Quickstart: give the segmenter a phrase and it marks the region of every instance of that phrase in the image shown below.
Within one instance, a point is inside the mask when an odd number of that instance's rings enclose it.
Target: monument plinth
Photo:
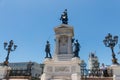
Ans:
[[[72,38],[74,35],[73,31],[73,27],[65,24],[61,24],[60,26],[54,28],[55,33],[56,37],[55,35],[56,39],[55,37],[56,41],[56,46],[55,49],[56,47],[55,52],[54,58],[57,60],[68,60],[68,61],[73,57],[72,46]]]
[[[55,42],[56,40],[55,47],[55,51],[53,57],[54,58],[45,58],[44,62],[45,66],[44,69],[42,77],[41,75],[41,80],[80,80],[80,65],[81,61],[79,57],[74,57],[72,42],[72,39],[74,35],[74,31],[72,26],[66,24],[62,24],[54,28],[55,34]]]
[[[5,78],[7,75],[9,70],[10,72],[11,68],[7,66],[0,66],[0,80],[2,79],[6,79]]]

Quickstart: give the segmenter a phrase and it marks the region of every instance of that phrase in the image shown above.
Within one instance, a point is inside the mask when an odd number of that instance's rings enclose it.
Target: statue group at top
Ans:
[[[62,14],[60,20],[62,20],[63,25],[64,24],[68,24],[68,18],[67,13],[67,9],[65,9],[65,10]]]
[[[79,57],[80,45],[77,39],[75,43],[73,38],[72,40],[73,46],[73,57]],[[62,24],[68,24],[68,18],[67,13],[67,9],[65,9],[65,10],[61,16],[60,20],[62,21]],[[44,58],[52,58],[50,51],[50,45],[48,40],[45,47],[46,57]]]

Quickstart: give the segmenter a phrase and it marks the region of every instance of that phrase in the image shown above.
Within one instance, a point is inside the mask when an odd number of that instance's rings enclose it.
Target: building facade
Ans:
[[[99,67],[99,62],[98,57],[94,54],[96,53],[91,52],[89,55],[88,62],[88,69],[93,70],[94,69],[98,69]]]

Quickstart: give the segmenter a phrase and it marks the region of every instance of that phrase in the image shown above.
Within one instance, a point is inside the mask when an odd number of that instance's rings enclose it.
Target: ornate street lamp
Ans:
[[[112,62],[114,64],[118,64],[117,59],[115,56],[116,56],[114,52],[114,48],[115,46],[118,42],[118,36],[112,36],[109,32],[108,34],[103,41],[103,43],[104,43],[106,47],[110,47],[110,48],[112,52],[112,59],[113,57]]]
[[[4,49],[8,52],[7,55],[5,62],[4,60],[4,65],[7,66],[8,66],[9,61],[7,60],[9,60],[9,56],[10,52],[15,51],[15,50],[17,47],[17,45],[14,45],[14,43],[12,39],[9,43],[9,44],[6,42],[4,42]]]

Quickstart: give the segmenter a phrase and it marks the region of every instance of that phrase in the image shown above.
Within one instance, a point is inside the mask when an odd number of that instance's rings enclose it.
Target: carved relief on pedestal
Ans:
[[[67,54],[68,41],[68,37],[64,35],[60,37],[59,41],[60,47],[60,51],[59,49],[60,53],[61,54]]]
[[[47,66],[47,72],[53,72],[53,67],[51,66]]]
[[[59,67],[55,67],[55,72],[70,72],[70,68],[67,66],[57,66]]]

